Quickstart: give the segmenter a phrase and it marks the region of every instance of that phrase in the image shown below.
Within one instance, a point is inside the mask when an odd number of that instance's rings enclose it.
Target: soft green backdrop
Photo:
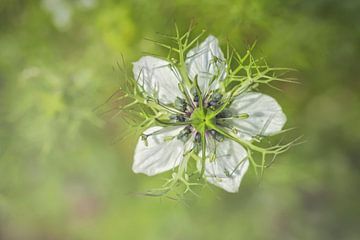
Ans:
[[[132,0],[117,1],[105,0],[0,0],[0,240],[101,239],[109,240],[132,239],[272,239],[360,239],[359,173],[360,169],[360,127],[359,123],[360,95],[360,0],[234,0],[230,1],[210,0]],[[220,38],[223,48],[228,38],[240,51],[257,39],[257,54],[265,56],[271,65],[297,68],[301,85],[281,85],[283,92],[269,91],[280,102],[288,116],[288,127],[297,126],[296,134],[304,135],[306,142],[286,153],[268,170],[259,184],[250,172],[245,178],[238,194],[228,194],[216,188],[202,190],[200,199],[189,196],[187,204],[164,199],[140,197],[131,193],[161,185],[163,176],[151,178],[131,173],[132,153],[137,139],[130,138],[123,142],[112,144],[126,127],[119,119],[105,120],[92,111],[118,88],[120,79],[116,64],[122,53],[129,64],[148,52],[163,54],[164,50],[155,46],[143,38],[159,38],[156,33],[172,33],[175,20],[182,30],[194,19],[198,24],[198,30],[203,28]]]

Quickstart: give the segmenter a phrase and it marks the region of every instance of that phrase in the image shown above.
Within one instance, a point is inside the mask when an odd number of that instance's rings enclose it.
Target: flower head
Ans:
[[[249,51],[243,57],[234,50],[225,58],[217,39],[210,35],[202,43],[195,45],[200,37],[196,37],[193,41],[189,41],[190,31],[181,36],[178,31],[176,36],[170,39],[177,41],[177,48],[163,44],[159,44],[169,49],[169,57],[165,59],[151,56],[144,56],[132,65],[135,82],[132,86],[133,94],[129,90],[127,94],[135,100],[123,109],[130,110],[134,105],[139,104],[137,110],[144,120],[138,126],[141,131],[141,135],[136,146],[132,168],[135,173],[143,173],[150,176],[169,171],[174,171],[170,179],[161,190],[160,195],[169,191],[179,183],[183,183],[187,192],[202,179],[229,192],[237,192],[243,177],[251,164],[256,172],[264,169],[267,155],[275,156],[288,149],[292,143],[267,147],[261,147],[254,144],[264,137],[280,133],[286,121],[286,117],[277,101],[270,96],[254,91],[259,84],[269,84],[273,81],[292,81],[277,77],[272,73],[281,69],[269,68],[266,63],[253,58]],[[255,162],[254,153],[261,154],[261,163]],[[178,58],[170,57],[175,52]]]

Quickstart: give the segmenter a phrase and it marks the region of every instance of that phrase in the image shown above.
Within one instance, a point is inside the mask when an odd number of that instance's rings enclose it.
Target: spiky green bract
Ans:
[[[293,78],[282,77],[288,72],[293,70],[288,68],[270,68],[264,59],[255,58],[252,53],[255,43],[242,55],[227,43],[226,50],[226,77],[221,83],[217,93],[211,92],[216,100],[221,99],[216,108],[212,109],[203,106],[203,100],[204,96],[199,87],[196,78],[190,80],[185,61],[186,54],[190,49],[197,45],[205,31],[194,35],[192,24],[186,32],[181,34],[177,27],[175,27],[175,35],[167,36],[161,36],[166,39],[166,43],[152,40],[155,44],[168,50],[166,59],[174,69],[178,69],[182,79],[178,86],[183,95],[185,100],[178,99],[175,104],[163,104],[157,99],[156,94],[151,96],[147,94],[142,83],[127,73],[128,68],[124,62],[119,67],[124,75],[121,87],[109,102],[112,106],[113,117],[119,117],[129,125],[128,130],[121,138],[125,138],[131,134],[141,135],[148,128],[154,126],[176,126],[181,125],[194,127],[199,135],[194,141],[194,147],[184,153],[183,158],[178,167],[174,169],[169,178],[161,188],[148,191],[143,195],[152,196],[166,196],[170,198],[182,199],[185,193],[190,192],[196,195],[194,188],[205,185],[204,177],[205,161],[207,148],[206,131],[211,130],[217,132],[215,138],[220,141],[225,137],[241,145],[246,149],[249,160],[257,177],[262,176],[264,171],[274,160],[280,154],[286,151],[292,146],[298,144],[299,138],[284,144],[277,144],[263,147],[262,141],[263,137],[261,134],[249,141],[239,138],[235,129],[230,129],[216,123],[216,117],[221,113],[225,115],[227,109],[236,97],[246,92],[256,89],[262,84],[277,89],[274,83],[278,82],[297,83]],[[199,97],[198,105],[187,119],[180,121],[172,121],[173,116],[184,114],[183,101],[192,104],[194,93]],[[248,117],[246,113],[226,116],[223,118],[233,118],[244,119]],[[201,171],[196,166],[196,162],[201,162]],[[147,135],[142,137],[146,139]]]

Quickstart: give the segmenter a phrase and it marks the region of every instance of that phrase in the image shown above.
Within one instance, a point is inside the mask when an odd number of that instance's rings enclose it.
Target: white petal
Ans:
[[[272,97],[259,93],[252,92],[248,92],[241,95],[236,98],[230,106],[230,110],[235,114],[240,114],[245,113],[249,115],[249,117],[245,119],[240,119],[232,120],[233,125],[238,129],[238,136],[249,141],[253,137],[259,135],[264,136],[269,135],[273,135],[280,132],[286,122],[286,117],[281,108],[279,104]]]
[[[215,89],[219,87],[219,81],[223,80],[226,75],[226,65],[225,61],[224,56],[218,44],[218,40],[213,36],[210,35],[198,46],[190,50],[187,54],[186,63],[190,79],[194,80],[197,75],[198,79],[198,83],[200,88],[204,94],[210,89]]]
[[[145,135],[148,134],[147,140],[146,141],[140,138],[136,147],[134,156],[134,160],[132,168],[135,173],[143,173],[150,176],[158,174],[169,170],[178,166],[182,159],[185,150],[185,146],[183,142],[177,139],[177,136],[184,127],[151,127],[144,132]]]
[[[180,74],[177,69],[168,62],[164,60],[150,56],[144,56],[138,61],[133,63],[133,70],[134,76],[140,86],[142,86],[148,95],[159,99],[159,101],[165,104],[173,103],[177,97],[182,97],[182,94],[178,87],[178,85],[181,80]]]
[[[229,192],[237,192],[239,188],[242,179],[248,168],[249,164],[247,157],[247,153],[245,149],[239,144],[233,141],[225,138],[223,142],[219,142],[213,141],[215,144],[215,148],[213,148],[214,158],[213,160],[210,154],[207,159],[205,165],[205,176],[207,181]],[[213,144],[210,145],[214,146]]]

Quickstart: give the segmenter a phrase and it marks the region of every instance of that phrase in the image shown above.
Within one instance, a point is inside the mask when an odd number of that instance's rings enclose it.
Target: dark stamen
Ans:
[[[222,99],[223,95],[217,92],[216,92],[212,95],[211,99],[212,101],[217,102],[218,102]]]
[[[171,115],[169,118],[175,122],[185,122],[186,120],[185,116],[181,115]]]
[[[208,105],[211,106],[215,106],[219,103],[218,102],[213,100],[209,102]]]
[[[177,97],[174,103],[174,107],[178,110],[182,111],[183,113],[186,110],[187,106],[187,104],[185,100],[181,98]]]
[[[198,131],[195,136],[195,142],[197,143],[201,143],[201,135]]]
[[[216,118],[229,118],[233,116],[232,111],[228,109],[224,109],[223,111],[216,116]]]
[[[190,91],[193,97],[193,100],[194,102],[198,102],[199,101],[199,97],[197,91],[195,87],[192,87]]]
[[[210,129],[210,133],[216,141],[220,142],[224,141],[225,138],[224,135],[223,135],[212,129],[211,131]]]
[[[177,139],[178,139],[185,143],[190,137],[190,133],[191,135],[192,127],[190,126],[188,126],[186,127],[180,131],[180,132],[177,137]]]

